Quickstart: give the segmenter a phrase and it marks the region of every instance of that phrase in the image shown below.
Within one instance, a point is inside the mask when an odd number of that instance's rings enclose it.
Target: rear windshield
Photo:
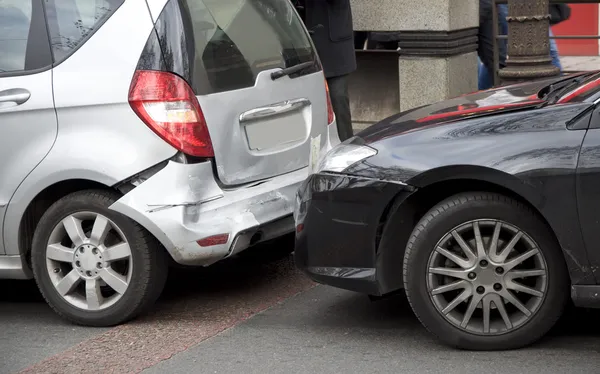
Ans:
[[[244,88],[253,86],[259,73],[266,70],[289,67],[306,62],[317,61],[313,46],[295,10],[288,0],[171,0],[163,11],[156,24],[157,35],[166,70],[172,71],[186,78],[197,94],[208,94]],[[156,46],[149,40],[145,53],[156,53]],[[303,75],[320,70],[316,63],[314,68],[302,71]],[[155,56],[142,56],[142,61],[156,61]]]

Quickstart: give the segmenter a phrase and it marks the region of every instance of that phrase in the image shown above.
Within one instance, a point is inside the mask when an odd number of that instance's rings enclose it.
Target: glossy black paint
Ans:
[[[373,178],[382,175],[385,179],[403,181],[418,188],[424,188],[433,184],[453,180],[471,180],[484,181],[507,189],[526,200],[542,214],[555,233],[565,253],[574,284],[595,282],[584,245],[580,227],[575,184],[575,175],[581,146],[586,134],[586,130],[568,130],[567,126],[573,118],[580,116],[590,110],[592,105],[585,103],[524,110],[448,123],[439,123],[405,132],[400,136],[389,136],[371,143],[369,134],[360,134],[366,143],[380,152],[363,163],[353,166],[347,173]],[[578,120],[588,124],[590,117],[585,115]]]
[[[583,143],[579,159],[576,177],[578,207],[582,234],[586,249],[589,257],[591,270],[596,276],[596,280],[600,282],[600,172],[600,128],[591,128],[587,132]],[[598,126],[598,122],[594,124],[598,119],[597,108],[592,118],[592,124]]]
[[[390,200],[408,188],[404,185],[348,176],[325,174],[317,174],[312,176],[301,186],[295,214],[297,228],[295,259],[297,265],[317,281],[372,294],[380,294],[375,277],[377,239],[381,232],[381,218],[385,211]]]
[[[588,308],[600,308],[600,285],[577,285],[571,287],[571,297],[575,305],[579,307]]]
[[[402,287],[402,262],[406,241],[419,218],[433,205],[454,193],[482,188],[506,194],[527,203],[539,212],[554,233],[563,250],[573,286],[596,285],[600,280],[600,172],[600,128],[600,116],[590,98],[597,99],[590,91],[585,91],[585,99],[573,98],[551,106],[540,98],[551,80],[476,93],[396,115],[362,132],[349,142],[367,145],[377,150],[378,154],[343,171],[356,184],[363,178],[381,188],[384,181],[409,185],[392,196],[382,194],[368,207],[370,216],[369,227],[380,224],[376,234],[367,230],[360,235],[371,235],[368,239],[354,238],[355,230],[348,225],[334,226],[328,221],[339,213],[338,193],[343,191],[346,202],[364,198],[358,189],[327,189],[327,211],[308,208],[303,219],[307,222],[318,220],[318,228],[306,225],[298,236],[299,256],[306,256],[298,265],[318,281],[375,295],[387,294]],[[314,274],[309,268],[370,268],[376,268],[359,286],[346,273],[333,271],[326,277]],[[316,190],[320,194],[318,176],[312,176],[299,195],[308,207],[312,206],[311,198]],[[587,85],[596,87],[598,79],[594,80]],[[320,251],[323,247],[337,250]]]

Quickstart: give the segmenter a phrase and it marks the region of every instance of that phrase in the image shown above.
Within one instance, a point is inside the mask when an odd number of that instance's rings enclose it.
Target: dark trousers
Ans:
[[[341,141],[345,141],[353,136],[353,132],[348,89],[348,75],[341,76],[329,78],[327,80],[330,92],[330,96],[334,113],[335,113],[339,137]]]

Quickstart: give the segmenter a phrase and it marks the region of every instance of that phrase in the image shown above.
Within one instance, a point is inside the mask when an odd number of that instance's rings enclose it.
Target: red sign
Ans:
[[[599,4],[570,4],[572,11],[570,19],[553,27],[553,31],[556,36],[581,35],[586,35],[597,36],[599,33]],[[599,43],[598,39],[576,40],[578,39],[557,39],[559,52],[561,56],[595,56],[599,55]]]

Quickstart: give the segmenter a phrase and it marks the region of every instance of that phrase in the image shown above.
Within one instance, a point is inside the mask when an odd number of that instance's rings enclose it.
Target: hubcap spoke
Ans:
[[[520,292],[526,293],[533,296],[538,297],[543,297],[543,293],[537,290],[513,281],[508,281],[506,287],[509,289]]]
[[[451,234],[454,239],[458,244],[461,248],[469,260],[473,262],[477,260],[477,258],[475,254],[468,244],[467,244],[459,233],[455,230],[453,230]]]
[[[111,228],[110,224],[104,216],[98,215],[95,219],[90,237],[90,243],[96,246],[103,244],[107,235]]]
[[[469,283],[463,280],[460,280],[453,283],[451,283],[436,288],[431,291],[433,295],[443,294],[444,293],[460,289],[464,289],[467,287],[469,287]]]
[[[483,327],[484,333],[489,333],[490,331],[491,310],[491,304],[490,306],[491,301],[489,297],[484,297],[482,301],[483,313]]]
[[[538,269],[540,270],[514,270],[507,274],[507,278],[513,279],[517,279],[531,277],[542,276],[546,274],[546,271],[542,269]]]
[[[114,246],[107,248],[104,252],[105,260],[109,262],[123,259],[127,258],[131,255],[131,251],[130,247],[128,243],[121,243]]]
[[[436,250],[439,253],[455,263],[457,265],[464,269],[469,268],[473,265],[468,261],[463,259],[457,255],[443,248],[438,246]]]
[[[481,234],[480,227],[478,222],[474,222],[473,225],[473,229],[475,237],[476,242],[476,246],[477,256],[479,260],[486,258],[486,255],[484,246]]]
[[[49,259],[60,262],[65,262],[72,263],[74,254],[74,249],[68,248],[64,246],[63,247],[60,243],[50,244],[47,248],[46,257]]]
[[[491,240],[490,245],[488,252],[490,256],[490,257],[495,258],[496,254],[497,256],[497,251],[499,242],[499,238],[502,226],[502,223],[498,222],[496,222],[493,235]]]
[[[531,311],[524,305],[514,296],[513,296],[511,292],[507,290],[504,290],[501,295],[501,296],[516,307],[524,314],[528,317],[531,315]]]
[[[115,291],[120,294],[124,294],[128,286],[127,282],[124,277],[118,274],[113,270],[108,268],[104,268],[99,274],[102,280],[110,287]]]
[[[471,295],[472,293],[470,289],[467,288],[460,294],[442,310],[443,315],[444,314],[448,314],[453,310],[461,303],[468,299]]]
[[[86,282],[86,298],[88,309],[93,310],[99,309],[103,299],[100,288],[100,284],[97,279],[88,279]]]
[[[502,299],[499,295],[489,295],[490,299],[494,304],[499,312],[504,322],[507,329],[512,329],[513,326]]]
[[[468,273],[470,273],[466,270],[459,269],[443,268],[431,268],[430,267],[429,272],[433,274],[442,275],[450,277],[464,280],[468,280]]]
[[[526,252],[505,263],[504,267],[505,271],[509,271],[511,270],[533,256],[539,253],[538,249],[537,248],[533,248]]]
[[[521,239],[524,233],[520,231],[515,234],[511,240],[505,247],[495,260],[498,262],[505,262],[508,257],[508,256],[515,246]]]
[[[64,227],[69,237],[75,246],[77,247],[83,244],[88,240],[82,228],[81,224],[81,220],[78,219],[72,216],[69,216],[62,221]]]
[[[478,305],[481,301],[483,296],[476,294],[475,293],[472,297],[468,307],[463,318],[461,325],[463,328],[467,326],[471,319],[473,313],[476,309]]]
[[[73,269],[62,279],[55,286],[60,295],[64,296],[68,294],[74,290],[81,280],[81,279],[77,271]]]

